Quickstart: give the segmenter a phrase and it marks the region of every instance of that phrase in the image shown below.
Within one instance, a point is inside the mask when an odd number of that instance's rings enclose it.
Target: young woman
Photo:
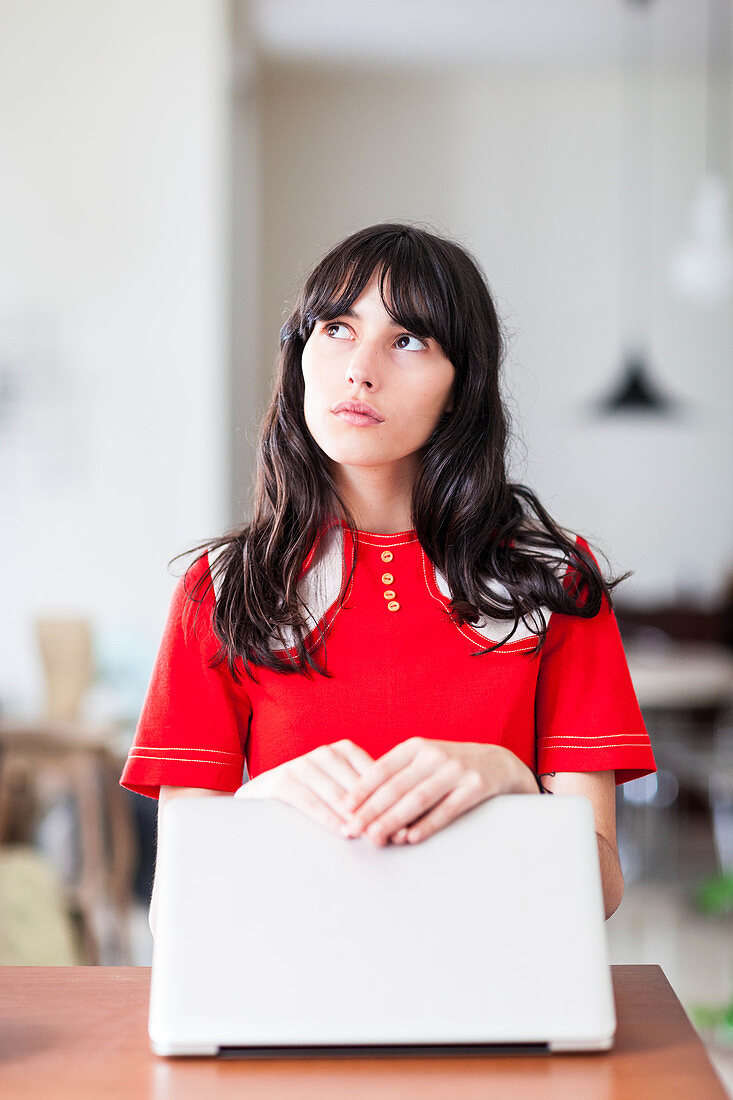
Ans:
[[[162,801],[185,793],[280,799],[347,837],[361,836],[376,844],[422,842],[471,807],[498,794],[582,793],[593,803],[607,918],[624,894],[615,829],[615,785],[656,771],[649,738],[636,700],[611,603],[610,590],[627,576],[605,580],[587,541],[556,524],[529,488],[506,480],[508,422],[499,387],[503,345],[497,314],[483,274],[464,248],[413,225],[379,224],[355,233],[330,251],[312,271],[280,336],[281,353],[274,393],[261,429],[253,517],[245,526],[194,548],[201,552],[177,585],[122,785]]]

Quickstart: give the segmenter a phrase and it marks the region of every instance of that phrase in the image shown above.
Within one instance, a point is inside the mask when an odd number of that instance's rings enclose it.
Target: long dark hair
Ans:
[[[480,614],[516,622],[509,636],[480,654],[506,644],[526,616],[539,623],[537,653],[545,642],[547,622],[540,609],[586,617],[596,615],[613,587],[632,574],[605,580],[592,553],[575,543],[575,535],[556,524],[528,486],[507,481],[506,462],[509,422],[499,386],[505,343],[486,278],[468,250],[417,225],[385,223],[362,229],[335,246],[313,269],[280,333],[280,355],[274,391],[262,423],[258,442],[253,515],[247,524],[185,552],[219,550],[209,572],[200,573],[207,592],[215,576],[217,593],[212,623],[221,647],[213,663],[227,657],[233,678],[241,684],[238,665],[257,683],[255,666],[291,673],[332,675],[315,658],[321,642],[326,652],[327,631],[320,636],[319,645],[305,644],[309,629],[298,587],[302,566],[323,525],[341,517],[358,545],[356,521],[337,491],[324,454],[311,435],[304,417],[303,349],[317,322],[336,319],[361,294],[375,272],[379,275],[381,298],[390,316],[410,333],[435,339],[455,369],[452,411],[443,415],[426,444],[412,493],[412,523],[425,553],[445,577],[451,590],[450,616],[459,625],[477,620]],[[292,628],[296,656],[288,655],[282,638],[282,627]],[[499,595],[485,584],[488,577],[500,582],[508,595]],[[556,567],[558,551],[566,563],[567,575],[560,577]],[[202,602],[198,582],[189,595]]]

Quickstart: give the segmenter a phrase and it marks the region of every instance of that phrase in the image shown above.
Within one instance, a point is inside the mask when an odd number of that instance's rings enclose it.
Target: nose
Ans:
[[[375,353],[370,351],[367,345],[363,344],[352,356],[346,368],[346,378],[349,383],[363,384],[370,390],[374,389],[378,381],[378,369]]]

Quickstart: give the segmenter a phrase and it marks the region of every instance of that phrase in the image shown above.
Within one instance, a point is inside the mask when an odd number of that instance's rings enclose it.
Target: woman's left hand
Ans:
[[[397,745],[369,766],[342,801],[343,808],[352,812],[352,817],[341,831],[347,836],[364,835],[379,847],[391,840],[395,843],[413,843],[424,840],[479,803],[501,793],[538,793],[538,788],[532,771],[511,750],[499,745],[479,743],[443,741],[415,737]]]

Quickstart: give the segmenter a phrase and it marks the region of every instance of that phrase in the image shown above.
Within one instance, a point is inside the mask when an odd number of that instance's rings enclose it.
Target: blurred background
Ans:
[[[614,571],[634,573],[615,593],[618,621],[660,771],[617,788],[619,850],[627,888],[623,903],[607,924],[613,963],[660,963],[728,1081],[733,1080],[733,263],[733,16],[731,0],[387,0],[345,4],[330,0],[66,0],[0,0],[0,488],[4,592],[0,656],[0,963],[149,963],[147,904],[152,876],[156,803],[117,787],[181,563],[168,570],[169,559],[249,514],[256,433],[274,375],[280,327],[311,265],[342,236],[377,221],[414,221],[468,246],[485,270],[509,340],[503,387],[514,424],[511,476],[532,485],[555,518],[605,552]]]

